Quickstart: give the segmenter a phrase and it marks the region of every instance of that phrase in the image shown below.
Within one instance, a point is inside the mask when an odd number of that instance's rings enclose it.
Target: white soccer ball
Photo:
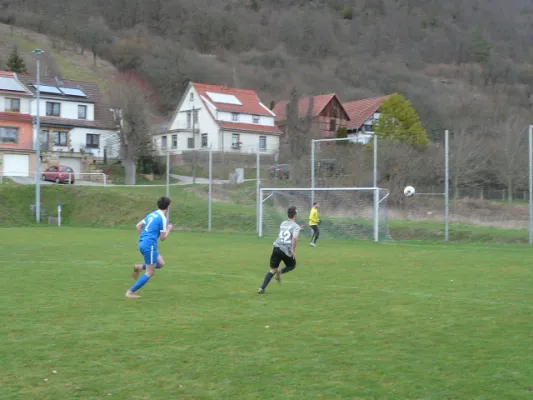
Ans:
[[[410,186],[408,186],[404,188],[404,194],[405,196],[410,197],[414,195],[415,194],[415,190],[414,187]]]

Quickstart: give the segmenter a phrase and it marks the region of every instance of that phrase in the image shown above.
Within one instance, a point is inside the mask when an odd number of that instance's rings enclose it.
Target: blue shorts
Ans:
[[[147,265],[152,265],[157,263],[158,261],[159,254],[157,246],[143,246],[139,247],[140,251],[144,258],[144,263]]]

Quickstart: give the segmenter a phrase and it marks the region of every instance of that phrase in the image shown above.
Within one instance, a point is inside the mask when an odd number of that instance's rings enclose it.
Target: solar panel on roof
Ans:
[[[232,95],[217,93],[210,92],[206,92],[206,93],[211,99],[213,101],[217,103],[229,104],[236,105],[242,105],[242,103],[238,100],[236,96]]]
[[[87,97],[87,96],[82,90],[74,88],[68,88],[60,87],[59,89],[66,95],[80,97]]]
[[[14,91],[19,92],[26,92],[25,88],[18,82],[15,79],[3,77],[0,77],[0,90]]]
[[[39,88],[40,93],[58,94],[62,94],[62,92],[56,87],[44,85],[33,85],[36,89]]]

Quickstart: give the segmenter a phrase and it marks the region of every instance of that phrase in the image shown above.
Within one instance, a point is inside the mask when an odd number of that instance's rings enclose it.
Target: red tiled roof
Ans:
[[[221,86],[190,82],[201,97],[204,102],[207,101],[216,107],[218,111],[239,113],[273,117],[273,113],[265,106],[261,102],[256,92],[252,90],[239,89],[229,88]],[[216,102],[211,99],[207,93],[208,92],[235,96],[243,105],[235,105]]]
[[[23,114],[7,112],[0,112],[0,121],[5,120],[10,120],[23,121],[32,122],[32,116],[28,114]]]
[[[345,103],[343,105],[349,116],[350,120],[347,124],[347,129],[358,129],[363,126],[365,122],[371,118],[375,112],[377,112],[383,103],[389,96],[382,96],[382,97],[367,99]]]
[[[61,82],[61,87],[82,89],[88,97],[84,98],[65,96],[59,96],[47,95],[47,97],[52,97],[63,100],[94,103],[94,121],[81,120],[77,119],[69,119],[50,117],[40,117],[43,123],[57,123],[61,125],[85,127],[110,130],[116,130],[116,126],[109,106],[106,102],[104,97],[97,84],[90,82],[84,82],[66,79]],[[28,87],[34,94],[36,91],[31,85],[36,82],[36,78],[30,74],[20,75],[20,81]],[[54,78],[42,77],[40,80],[41,85],[59,86]]]
[[[277,126],[270,126],[254,124],[239,123],[218,121],[219,126],[223,129],[232,130],[240,130],[255,133],[261,133],[277,135],[281,135],[281,132]]]
[[[326,94],[314,96],[313,111],[313,117],[318,116],[327,105],[336,95],[334,94]],[[282,100],[275,105],[273,111],[276,115],[276,121],[282,121],[286,120],[286,107],[289,102],[288,100]],[[298,104],[299,112],[299,116],[302,117],[306,115],[308,111],[310,97],[300,99]]]

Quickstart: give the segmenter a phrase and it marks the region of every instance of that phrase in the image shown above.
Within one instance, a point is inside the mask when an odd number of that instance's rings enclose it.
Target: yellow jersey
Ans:
[[[310,213],[309,220],[309,224],[310,226],[314,226],[318,225],[319,221],[320,221],[317,208],[313,207]]]

